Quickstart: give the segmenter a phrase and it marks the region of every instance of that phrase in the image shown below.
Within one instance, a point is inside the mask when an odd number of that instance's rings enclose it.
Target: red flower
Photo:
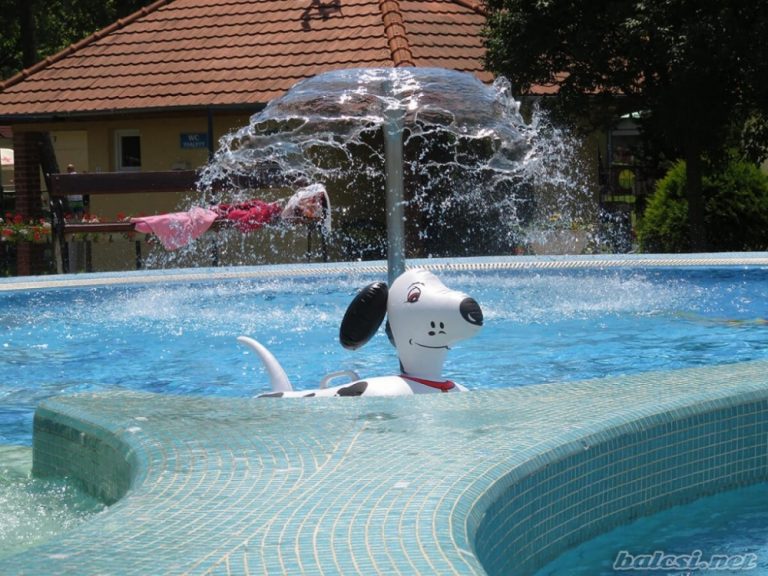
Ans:
[[[15,224],[19,224],[23,223],[23,219],[22,215],[18,214],[17,214],[13,216],[13,223]]]

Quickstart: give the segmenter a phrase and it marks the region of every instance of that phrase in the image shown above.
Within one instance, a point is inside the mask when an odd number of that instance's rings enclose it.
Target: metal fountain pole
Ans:
[[[404,195],[403,142],[403,128],[405,111],[396,106],[391,106],[385,113],[386,119],[383,127],[385,155],[386,183],[386,202],[388,282],[391,287],[394,280],[405,271]]]

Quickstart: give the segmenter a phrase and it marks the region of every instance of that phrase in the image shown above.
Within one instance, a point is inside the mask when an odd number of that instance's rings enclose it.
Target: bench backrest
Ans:
[[[79,173],[52,174],[49,195],[57,197],[76,195],[118,194],[156,192],[186,192],[194,189],[198,176],[197,172],[193,170],[183,171],[139,172]]]

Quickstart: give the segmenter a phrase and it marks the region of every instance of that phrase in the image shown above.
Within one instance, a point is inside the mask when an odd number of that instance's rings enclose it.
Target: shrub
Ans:
[[[702,191],[705,203],[705,222],[708,248],[713,251],[765,250],[768,246],[768,176],[753,164],[744,161],[732,160],[721,169],[703,178]],[[688,207],[685,191],[686,178],[684,161],[678,161],[657,184],[655,192],[649,200],[644,216],[638,227],[638,236],[643,252],[685,252],[689,244]]]

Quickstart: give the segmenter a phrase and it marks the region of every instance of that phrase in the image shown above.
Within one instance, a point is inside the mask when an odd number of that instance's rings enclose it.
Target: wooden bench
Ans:
[[[51,174],[50,179],[49,192],[51,207],[52,233],[57,271],[62,274],[70,271],[68,252],[65,248],[67,236],[76,234],[129,233],[135,231],[135,224],[123,221],[90,223],[86,222],[67,222],[65,218],[67,206],[65,201],[67,197],[75,195],[82,196],[86,204],[89,197],[95,195],[142,193],[170,193],[188,192],[194,190],[198,176],[195,170],[179,171],[98,173],[72,174]],[[141,241],[135,241],[136,269],[142,268]],[[86,243],[86,271],[92,271],[91,250],[90,243]],[[311,234],[318,226],[314,224],[307,224],[308,255],[311,252]],[[322,257],[327,260],[326,234],[321,233]],[[216,221],[213,226],[217,228],[228,225],[227,221]]]
[[[66,273],[70,271],[68,253],[65,248],[67,236],[78,234],[127,233],[134,232],[134,224],[129,222],[67,222],[65,218],[67,208],[66,197],[75,195],[82,196],[87,203],[89,197],[95,195],[146,193],[188,192],[194,189],[198,174],[192,170],[184,171],[140,172],[52,174],[50,178],[49,194],[51,206],[52,232],[57,271]],[[140,241],[136,241],[136,267],[141,269],[142,259]],[[86,243],[86,271],[92,270],[90,243]]]

